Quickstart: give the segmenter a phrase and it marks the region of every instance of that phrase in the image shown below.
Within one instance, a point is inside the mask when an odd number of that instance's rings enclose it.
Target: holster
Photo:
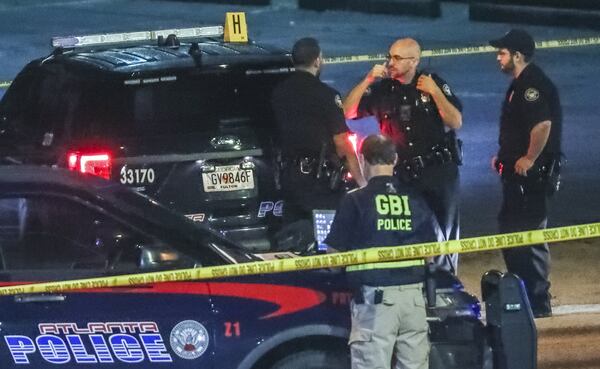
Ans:
[[[444,139],[447,148],[451,154],[453,159],[457,165],[463,165],[463,150],[462,148],[463,144],[462,140],[458,139],[455,131],[451,130],[451,131],[447,132]]]
[[[384,291],[378,288],[373,290],[372,297],[369,292],[369,303],[376,305],[383,303]],[[355,304],[364,304],[366,301],[365,292],[362,287],[354,290],[353,295],[353,299]]]
[[[515,161],[506,162],[496,161],[496,169],[501,176],[503,181],[506,181],[521,184],[524,194],[535,192],[546,192],[547,196],[551,196],[559,190],[561,185],[561,169],[564,163],[560,154],[555,156],[539,158],[529,170],[526,177],[519,175],[514,172]]]

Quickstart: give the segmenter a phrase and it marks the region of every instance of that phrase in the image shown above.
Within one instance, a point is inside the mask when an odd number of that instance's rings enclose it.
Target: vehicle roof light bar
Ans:
[[[223,26],[208,26],[204,27],[200,27],[176,29],[170,29],[150,31],[119,33],[99,34],[93,35],[75,36],[53,37],[51,41],[53,48],[72,48],[133,42],[150,41],[156,40],[160,37],[166,38],[169,34],[174,34],[180,39],[193,38],[216,37],[222,36],[224,32]]]

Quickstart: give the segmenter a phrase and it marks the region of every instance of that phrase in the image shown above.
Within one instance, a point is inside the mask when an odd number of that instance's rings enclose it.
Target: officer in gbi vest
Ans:
[[[349,340],[352,359],[352,369],[389,368],[394,357],[394,368],[427,369],[429,352],[428,328],[423,287],[425,276],[425,259],[416,259],[396,262],[386,262],[346,267],[347,279],[355,291],[351,305],[352,328]],[[418,191],[399,181],[393,174],[397,158],[396,147],[392,140],[382,135],[373,135],[366,138],[361,145],[359,160],[365,177],[368,181],[367,186],[350,192],[342,199],[325,243],[333,249],[346,251],[385,246],[395,246],[437,241],[443,241],[443,233],[432,211]]]

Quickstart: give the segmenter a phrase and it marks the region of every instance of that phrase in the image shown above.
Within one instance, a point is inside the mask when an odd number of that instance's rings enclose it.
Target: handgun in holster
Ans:
[[[547,170],[545,174],[546,186],[547,195],[550,196],[559,191],[561,186],[561,169],[565,162],[562,159],[562,154],[560,154],[554,157],[553,157],[547,165]]]
[[[327,147],[327,143],[323,142],[320,149],[318,161],[316,170],[315,174],[315,178],[319,180],[320,179],[324,178],[326,175],[326,161]]]
[[[346,171],[346,166],[345,162],[341,162],[333,168],[331,170],[329,180],[329,186],[330,190],[335,191],[339,190],[342,185]]]
[[[462,140],[458,139],[455,131],[451,130],[451,131],[447,132],[445,137],[445,141],[446,145],[452,156],[457,165],[462,165],[463,161],[463,152],[462,147],[463,143]]]

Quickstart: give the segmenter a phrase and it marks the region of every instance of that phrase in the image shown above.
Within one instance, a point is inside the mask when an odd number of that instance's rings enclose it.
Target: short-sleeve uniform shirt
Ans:
[[[324,142],[332,145],[332,136],[349,131],[344,118],[342,101],[339,93],[319,80],[316,76],[304,71],[296,71],[275,88],[272,95],[272,105],[278,128],[281,147],[284,155],[291,156],[305,155],[317,157]]]
[[[558,92],[555,86],[552,82],[536,64],[529,64],[512,83],[506,93],[501,113],[499,142],[500,148],[498,155],[499,160],[508,163],[513,162],[527,153],[531,131],[535,125],[546,120],[551,121],[550,135],[546,145],[543,150],[542,155],[551,154],[560,154],[561,148],[562,114]]]
[[[363,96],[359,104],[357,117],[374,116],[379,123],[381,132],[395,141],[400,161],[430,152],[432,147],[443,142],[445,131],[443,122],[433,98],[427,94],[417,90],[416,84],[421,73],[418,73],[410,84],[402,84],[394,79],[386,78],[372,84]],[[450,103],[460,111],[462,107],[461,103],[447,83],[437,75],[433,74],[431,76],[443,92]]]
[[[324,242],[335,249],[347,251],[364,249],[373,247],[396,246],[417,243],[443,241],[443,234],[433,213],[420,193],[391,176],[378,176],[370,179],[367,186],[350,192],[344,196],[337,210],[330,232]],[[348,273],[355,279],[349,281],[353,284],[376,286],[407,284],[421,282],[423,278],[423,266],[415,268],[381,269]]]

